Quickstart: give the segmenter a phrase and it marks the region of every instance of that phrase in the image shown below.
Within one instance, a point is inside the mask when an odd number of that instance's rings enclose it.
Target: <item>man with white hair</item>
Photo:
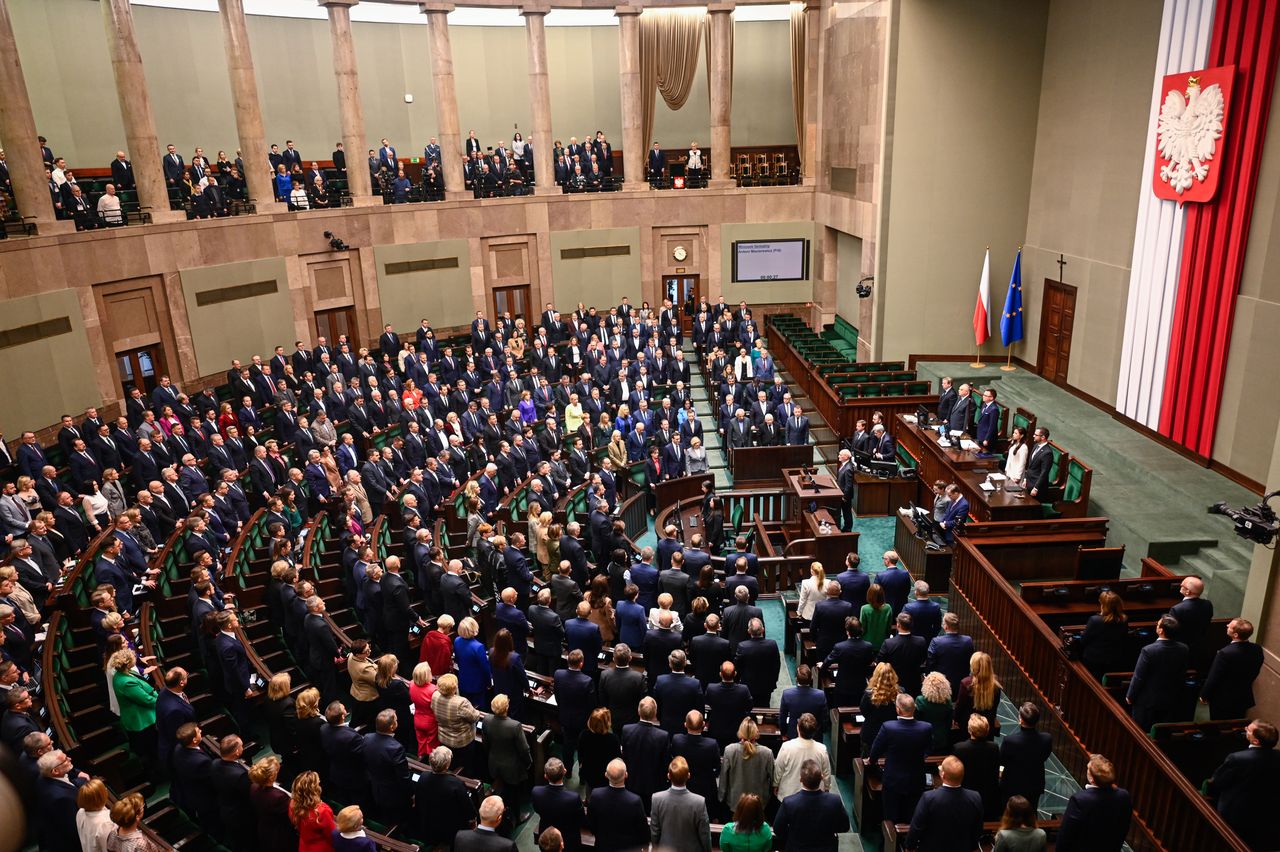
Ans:
[[[77,800],[78,790],[87,780],[73,774],[72,760],[61,750],[52,750],[42,755],[36,762],[41,777],[37,783],[35,800],[38,804],[40,823],[40,848],[57,852],[69,852],[80,848],[76,819],[78,809]]]
[[[852,453],[846,449],[841,449],[838,455],[838,461],[837,484],[843,496],[840,502],[838,523],[841,532],[848,532],[852,530],[854,515],[854,505],[857,497],[856,470],[852,460]]]
[[[108,183],[105,187],[104,193],[99,199],[96,206],[96,212],[99,219],[102,223],[110,227],[123,226],[124,220],[120,200],[116,193],[116,188],[114,184]]]
[[[474,829],[459,831],[455,836],[453,842],[454,852],[515,852],[517,847],[514,841],[501,836],[497,832],[505,811],[505,806],[500,796],[492,795],[482,801],[479,810],[479,823]]]

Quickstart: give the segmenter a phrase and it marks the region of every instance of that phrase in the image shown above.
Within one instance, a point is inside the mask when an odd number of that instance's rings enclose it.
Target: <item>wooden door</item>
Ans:
[[[530,285],[522,285],[503,287],[495,287],[493,291],[494,303],[494,318],[502,317],[504,313],[510,312],[512,320],[524,318],[526,323],[526,329],[532,333],[531,324],[535,325],[542,320],[540,316],[530,313],[531,303]]]
[[[159,376],[166,374],[163,351],[159,345],[155,345],[122,352],[116,354],[118,372],[125,399],[135,386],[142,391],[144,397],[148,397],[157,384]]]
[[[1037,363],[1039,375],[1057,384],[1065,385],[1067,380],[1077,292],[1077,287],[1046,279],[1044,285]]]
[[[354,308],[348,307],[315,312],[314,316],[317,335],[326,339],[327,344],[337,349],[338,343],[342,335],[346,335],[350,351],[354,354],[360,346]]]
[[[696,313],[696,308],[700,298],[700,277],[696,275],[663,276],[663,297],[670,300],[681,319],[682,334],[687,335],[691,334],[693,318]],[[685,306],[691,303],[693,308],[694,314],[686,313]]]

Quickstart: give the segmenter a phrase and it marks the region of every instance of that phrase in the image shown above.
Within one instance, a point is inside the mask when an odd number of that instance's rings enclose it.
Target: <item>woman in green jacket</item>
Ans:
[[[769,852],[772,847],[773,836],[771,828],[764,820],[764,808],[762,800],[758,795],[747,793],[740,796],[735,808],[732,821],[724,826],[720,835],[719,846],[721,852]]]
[[[887,637],[893,616],[892,607],[885,602],[883,588],[878,584],[872,583],[867,592],[867,603],[862,606],[860,613],[860,620],[864,633],[863,638],[868,642],[878,651]]]
[[[136,653],[129,649],[123,649],[110,656],[109,665],[113,673],[113,686],[120,709],[120,721],[129,739],[131,750],[144,760],[154,759],[156,751],[155,721],[158,692],[154,686],[138,673]]]

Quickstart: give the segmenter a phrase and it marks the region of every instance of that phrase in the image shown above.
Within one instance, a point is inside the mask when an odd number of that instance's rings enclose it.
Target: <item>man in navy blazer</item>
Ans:
[[[1157,640],[1143,648],[1139,655],[1126,697],[1126,702],[1131,706],[1135,722],[1145,732],[1158,722],[1176,721],[1181,705],[1189,661],[1189,651],[1186,645],[1173,639],[1178,629],[1178,621],[1167,614],[1156,623]]]
[[[701,709],[704,705],[703,690],[699,681],[685,672],[687,661],[685,652],[677,649],[670,652],[668,659],[669,672],[658,676],[652,690],[659,707],[661,727],[674,737],[684,731],[685,717],[690,711]]]
[[[1101,755],[1093,755],[1087,766],[1087,786],[1071,796],[1064,813],[1055,848],[1060,852],[1118,852],[1125,841],[1133,815],[1130,793],[1115,785],[1115,771],[1111,762]]]
[[[184,724],[197,722],[195,709],[184,693],[188,675],[186,671],[178,666],[167,670],[164,677],[165,687],[157,696],[156,707],[156,723],[158,754],[164,766],[171,768],[174,750],[177,745],[177,732]]]
[[[848,618],[845,624],[847,639],[836,644],[821,664],[828,671],[834,664],[837,669],[832,697],[837,706],[848,706],[858,704],[861,698],[877,652],[874,646],[863,638],[863,629],[858,618]]]
[[[750,712],[753,707],[751,692],[746,685],[735,682],[736,668],[733,662],[727,661],[721,664],[719,672],[720,677],[719,682],[709,685],[705,692],[705,702],[708,709],[708,734],[716,740],[722,750],[738,740],[737,731],[742,721]]]
[[[173,774],[171,788],[171,797],[192,819],[201,823],[204,830],[216,834],[220,829],[220,817],[211,785],[213,757],[201,748],[202,732],[197,723],[186,723],[177,732],[178,746],[174,752],[172,764]]]
[[[914,585],[915,599],[906,604],[903,611],[912,616],[912,634],[924,638],[928,643],[937,636],[941,628],[943,614],[940,605],[929,598],[930,590],[928,584],[922,580],[917,580]]]
[[[771,706],[771,696],[777,685],[781,661],[778,647],[775,640],[765,638],[765,629],[762,619],[753,618],[748,625],[749,638],[737,645],[735,663],[737,670],[743,674],[742,679],[751,691],[754,706],[766,707]]]
[[[239,626],[236,612],[224,610],[215,617],[220,632],[214,639],[230,708],[241,730],[246,730],[249,722],[247,700],[252,693],[249,664],[246,650],[234,631]]]
[[[1246,749],[1230,754],[1214,773],[1209,783],[1209,792],[1216,796],[1216,808],[1219,814],[1252,849],[1280,849],[1280,825],[1272,816],[1271,809],[1280,798],[1280,753],[1276,749],[1278,735],[1275,726],[1262,720],[1253,720],[1245,731],[1249,745]]]
[[[347,724],[347,710],[341,702],[333,701],[326,707],[325,714],[326,724],[320,728],[321,747],[327,758],[327,773],[321,773],[324,784],[333,789],[334,798],[343,801],[364,803],[367,799],[368,788],[364,753],[365,743],[363,737]]]
[[[110,584],[116,591],[116,606],[121,613],[135,613],[132,591],[136,579],[123,566],[120,561],[121,545],[119,539],[111,537],[94,565],[94,577],[97,584]]]
[[[364,763],[370,783],[371,794],[370,801],[379,820],[387,824],[398,824],[409,818],[411,807],[411,776],[404,748],[396,738],[397,718],[395,709],[385,709],[377,714],[375,721],[375,731],[364,735],[363,740]]]
[[[994,388],[988,388],[982,392],[982,404],[977,419],[975,440],[982,452],[990,453],[994,451],[999,429],[999,407],[996,403],[997,394]]]
[[[1226,628],[1230,643],[1219,650],[1215,656],[1204,685],[1200,700],[1209,705],[1211,720],[1244,718],[1254,704],[1253,684],[1260,671],[1263,660],[1262,649],[1256,644],[1248,641],[1254,630],[1252,623],[1244,619],[1238,618],[1231,620]]]
[[[564,739],[564,763],[570,773],[573,767],[577,741],[580,734],[586,727],[591,711],[596,707],[596,688],[594,680],[583,671],[584,656],[581,650],[571,650],[568,655],[568,668],[556,670],[553,683],[559,719]]]
[[[978,848],[983,826],[983,808],[980,793],[961,787],[964,775],[964,764],[954,756],[949,756],[943,760],[940,770],[943,785],[924,794],[910,819],[910,831],[905,844],[910,850],[919,848],[934,852],[966,852]]]
[[[672,629],[674,614],[669,611],[661,611],[658,615],[658,627],[647,630],[641,645],[641,652],[644,658],[647,682],[650,692],[654,691],[658,677],[670,671],[670,654],[682,646],[682,634]]]
[[[626,787],[628,776],[627,764],[621,759],[616,758],[608,764],[605,774],[608,785],[593,789],[588,800],[588,820],[589,826],[596,839],[595,852],[631,852],[649,847],[650,833],[643,802],[640,797]]]
[[[824,691],[813,686],[813,673],[809,665],[801,664],[797,668],[796,676],[797,686],[785,689],[781,699],[779,715],[779,726],[784,737],[789,739],[797,737],[796,725],[799,719],[804,713],[811,713],[819,724],[819,733],[828,726],[829,720],[826,696]]]
[[[75,773],[71,759],[62,751],[55,749],[44,754],[37,761],[40,777],[36,785],[35,798],[39,805],[40,824],[38,828],[41,849],[51,852],[77,852],[81,849],[77,829],[77,797],[79,789],[88,780]]]
[[[942,621],[943,633],[935,637],[929,644],[925,665],[926,671],[937,671],[946,676],[951,686],[953,695],[959,695],[960,682],[970,674],[970,659],[975,650],[972,638],[959,632],[959,615],[953,612],[945,614]]]
[[[509,587],[502,590],[500,600],[495,607],[494,618],[498,629],[506,628],[511,634],[515,650],[523,656],[527,654],[527,640],[530,633],[530,624],[525,614],[516,606],[517,594],[514,588]]]
[[[968,516],[969,504],[957,485],[951,484],[947,486],[946,493],[950,501],[943,518],[939,525],[942,537],[946,545],[953,545],[955,540],[954,532],[957,525],[962,524]]]
[[[792,415],[785,420],[785,436],[787,445],[804,445],[809,443],[810,431],[810,419],[803,415],[800,406],[794,406]]]
[[[577,792],[566,788],[563,783],[570,769],[559,759],[552,757],[545,762],[544,773],[546,784],[534,787],[532,791],[532,805],[539,818],[535,839],[550,828],[558,829],[563,839],[563,849],[567,852],[576,852],[581,849],[581,831],[586,822],[582,801]]]
[[[975,400],[973,399],[971,386],[966,383],[959,386],[958,395],[952,408],[948,420],[948,432],[958,431],[968,434],[972,431],[975,414]]]
[[[901,613],[905,607],[912,588],[912,582],[909,573],[899,565],[899,556],[894,550],[884,552],[883,559],[884,569],[875,575],[875,583],[880,585],[884,594],[885,600],[891,607],[895,614]]]
[[[655,550],[658,570],[662,571],[671,567],[671,555],[683,548],[681,542],[677,536],[677,528],[673,525],[667,525],[663,531],[663,536],[659,541]]]
[[[716,740],[704,733],[705,722],[703,715],[699,710],[691,710],[685,717],[682,731],[673,736],[671,742],[671,757],[684,757],[691,773],[687,785],[689,792],[703,796],[709,815],[714,818],[720,811],[720,807],[717,782],[721,766],[721,750]]]
[[[823,773],[817,761],[809,759],[801,763],[800,772],[802,789],[784,799],[772,824],[778,845],[785,852],[836,852],[839,845],[838,835],[850,831],[849,817],[839,794],[822,791]]]
[[[724,580],[726,594],[735,596],[735,589],[739,586],[744,586],[748,589],[750,602],[754,605],[759,595],[759,584],[757,579],[748,572],[749,562],[745,554],[732,559],[726,558],[726,566],[733,566],[735,572]]]
[[[583,672],[594,679],[597,675],[599,655],[603,645],[602,637],[598,625],[589,619],[591,605],[585,601],[578,601],[575,617],[564,622],[565,642],[569,651],[580,650],[584,658]]]
[[[894,461],[896,457],[896,450],[894,439],[887,432],[882,424],[876,424],[872,430],[873,445],[871,452],[874,459],[881,461]]]
[[[932,748],[932,727],[929,723],[915,719],[915,698],[907,693],[900,693],[896,699],[897,719],[884,722],[871,746],[868,758],[872,763],[884,757],[883,782],[883,801],[885,818],[898,823],[910,821],[923,791],[926,759]],[[981,807],[979,807],[979,822],[981,822]]]
[[[817,659],[825,659],[836,645],[846,637],[846,620],[859,614],[852,604],[841,598],[841,586],[835,579],[827,581],[825,590],[827,597],[815,605],[810,625],[811,634],[815,642]]]
[[[844,570],[833,578],[838,582],[841,588],[841,598],[852,605],[855,613],[859,613],[861,608],[866,602],[866,594],[872,582],[872,575],[859,571],[860,558],[856,552],[850,552],[846,557]]]

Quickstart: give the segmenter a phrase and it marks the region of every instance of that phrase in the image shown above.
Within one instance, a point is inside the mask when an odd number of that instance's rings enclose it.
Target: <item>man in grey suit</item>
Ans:
[[[652,799],[650,823],[651,842],[655,848],[660,847],[678,852],[711,852],[711,838],[705,798],[689,791],[686,786],[690,776],[689,767],[684,757],[676,757],[669,763],[668,778],[671,784],[668,790],[655,793]]]
[[[455,835],[452,849],[456,852],[515,852],[516,848],[515,842],[498,834],[497,830],[502,821],[505,807],[501,797],[492,794],[482,802],[479,811],[479,824],[473,829],[460,831]]]

